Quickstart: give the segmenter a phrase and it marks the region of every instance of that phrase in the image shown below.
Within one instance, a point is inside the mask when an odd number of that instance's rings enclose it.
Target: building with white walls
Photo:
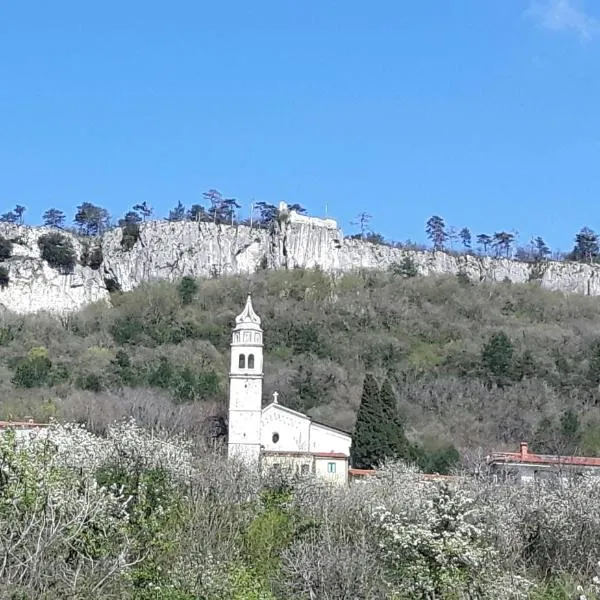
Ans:
[[[255,465],[263,471],[271,469],[301,475],[313,474],[335,483],[347,484],[351,442],[351,434],[315,421],[308,416],[288,408],[279,403],[276,391],[271,403],[262,408],[263,355],[263,332],[260,318],[255,312],[249,295],[244,310],[236,317],[231,346],[228,456]]]

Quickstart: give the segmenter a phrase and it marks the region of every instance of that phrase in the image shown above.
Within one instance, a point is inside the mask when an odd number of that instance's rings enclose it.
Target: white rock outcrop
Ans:
[[[97,270],[80,264],[83,248],[82,239],[68,232],[79,261],[72,274],[65,275],[50,267],[40,256],[38,238],[51,229],[0,224],[0,235],[14,242],[12,256],[1,264],[8,270],[9,284],[0,290],[0,307],[18,313],[31,313],[42,311],[64,314],[96,301],[110,301],[110,290],[130,291],[143,282],[162,279],[175,280],[184,276],[211,277],[229,274],[249,274],[261,269],[320,268],[327,272],[340,273],[360,269],[387,269],[409,256],[421,275],[463,273],[473,281],[510,281],[516,283],[535,281],[547,289],[595,296],[600,295],[600,267],[568,262],[522,263],[511,260],[472,256],[456,256],[441,252],[420,252],[367,243],[359,240],[345,239],[335,221],[307,217],[281,210],[282,217],[270,230],[243,226],[226,226],[209,223],[153,221],[141,225],[139,239],[129,251],[121,247],[122,230],[114,229],[105,234],[101,240],[103,259]]]

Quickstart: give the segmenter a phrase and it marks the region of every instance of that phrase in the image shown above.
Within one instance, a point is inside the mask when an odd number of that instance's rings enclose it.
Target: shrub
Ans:
[[[0,262],[9,258],[12,256],[13,245],[12,241],[0,235]]]
[[[53,232],[41,236],[38,240],[38,245],[41,251],[42,258],[47,261],[49,265],[64,274],[72,273],[76,262],[76,255],[71,240],[61,233]]]
[[[94,270],[98,270],[102,264],[103,258],[103,253],[101,244],[97,243],[90,247],[89,243],[85,242],[83,244],[81,258],[81,264],[90,268]]]
[[[31,388],[43,386],[49,382],[52,363],[45,348],[33,348],[28,355],[17,363],[13,379],[13,383],[18,387]]]
[[[412,257],[406,255],[400,263],[393,263],[390,267],[391,272],[395,275],[405,278],[410,278],[418,276],[419,272],[417,267]]]
[[[125,251],[130,251],[140,238],[140,223],[141,219],[137,213],[133,211],[131,211],[126,214],[124,218],[119,220],[119,225],[122,229],[121,246]]]
[[[184,276],[178,285],[178,293],[182,304],[187,305],[191,304],[198,291],[198,285],[197,281],[193,278],[188,276]]]
[[[7,268],[5,266],[1,265],[0,266],[0,289],[4,289],[5,288],[9,285],[10,279],[9,273]]]

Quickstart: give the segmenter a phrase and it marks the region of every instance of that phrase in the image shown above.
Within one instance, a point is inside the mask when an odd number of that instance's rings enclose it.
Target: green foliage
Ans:
[[[501,331],[492,335],[482,348],[481,359],[484,367],[497,383],[502,383],[512,376],[514,347],[511,341],[505,333]]]
[[[453,445],[429,450],[424,447],[414,446],[413,451],[414,461],[424,473],[434,473],[442,475],[447,475],[451,474],[453,470],[459,467],[460,463],[460,455],[458,451]]]
[[[393,263],[390,268],[391,272],[395,275],[399,276],[403,278],[410,278],[418,276],[419,272],[417,267],[412,257],[407,255],[402,260],[400,263]]]
[[[553,432],[558,432],[560,411],[571,408],[581,419],[582,442],[593,437],[588,424],[600,421],[600,350],[595,346],[598,321],[597,298],[556,294],[529,284],[508,286],[479,284],[463,287],[455,277],[401,278],[390,273],[367,271],[333,277],[323,272],[295,269],[254,274],[252,280],[253,300],[265,330],[265,401],[277,389],[283,404],[314,415],[329,424],[351,431],[356,420],[365,372],[395,374],[394,388],[411,442],[421,445],[431,434],[457,448],[516,446],[521,439],[532,440],[542,417],[551,417]],[[160,282],[145,284],[131,292],[113,295],[110,307],[99,303],[59,321],[43,316],[3,315],[0,330],[0,377],[4,382],[0,412],[17,416],[33,414],[49,395],[58,397],[58,416],[69,413],[69,396],[81,396],[78,386],[102,390],[84,394],[101,414],[106,398],[134,387],[152,388],[162,397],[204,399],[225,406],[232,322],[243,306],[248,287],[246,276],[202,281],[192,303],[183,306],[177,283]],[[54,366],[42,387],[24,388],[11,383],[16,366],[33,346],[45,346]],[[88,348],[102,344],[110,354],[104,362],[88,357]],[[502,330],[510,344],[490,340]]]
[[[42,258],[47,261],[49,265],[63,273],[67,274],[72,272],[76,262],[76,255],[71,242],[65,235],[58,233],[49,233],[41,236],[38,240],[38,245],[41,251]]]
[[[219,393],[220,383],[217,374],[212,371],[196,371],[188,366],[175,366],[166,357],[161,356],[157,364],[151,366],[147,374],[147,381],[150,386],[172,390],[176,400],[185,402],[213,397]]]
[[[403,426],[399,418],[394,395],[389,377],[385,381],[380,390],[372,375],[367,374],[364,381],[362,398],[358,413],[353,437],[352,454],[352,465],[357,468],[375,468],[387,459],[410,459],[409,445],[405,435]]]
[[[102,235],[108,228],[110,215],[107,210],[101,207],[88,202],[85,202],[77,207],[77,211],[74,218],[74,223],[78,226],[80,234],[90,236],[95,236]]]
[[[0,262],[9,259],[12,255],[13,249],[13,245],[12,241],[0,235]]]
[[[16,366],[12,382],[18,387],[31,388],[43,386],[49,383],[52,367],[52,363],[45,348],[33,348],[26,357],[20,360]]]
[[[191,304],[199,289],[198,282],[192,277],[186,276],[181,279],[178,285],[178,292],[181,303],[185,306]]]
[[[125,251],[130,251],[140,238],[140,223],[142,219],[135,211],[131,211],[126,213],[125,217],[119,221],[119,225],[122,229],[121,246]]]
[[[4,289],[5,288],[9,285],[10,281],[10,277],[8,269],[3,265],[0,265],[0,289]]]
[[[102,264],[103,258],[102,243],[97,243],[91,244],[85,241],[82,244],[81,265],[87,266],[94,270],[98,270]]]

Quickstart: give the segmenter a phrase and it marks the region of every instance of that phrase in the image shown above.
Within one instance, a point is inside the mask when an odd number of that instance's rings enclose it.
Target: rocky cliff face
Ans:
[[[421,275],[463,273],[473,281],[509,281],[517,283],[536,281],[546,289],[589,295],[600,295],[600,268],[576,263],[547,263],[535,265],[485,257],[455,256],[441,252],[416,252],[345,239],[334,221],[309,218],[293,214],[276,223],[271,230],[215,225],[208,223],[155,221],[142,225],[139,240],[129,251],[121,247],[121,229],[110,230],[101,240],[103,259],[97,270],[80,264],[84,248],[82,240],[68,233],[79,260],[72,274],[62,274],[48,265],[41,257],[37,241],[49,229],[0,225],[0,235],[13,241],[13,256],[1,264],[8,269],[10,281],[8,285],[0,289],[0,307],[20,314],[42,311],[64,314],[96,301],[109,301],[109,290],[129,291],[145,281],[165,279],[175,280],[185,276],[206,277],[254,272],[263,268],[282,269],[319,267],[328,272],[347,272],[356,269],[386,269],[410,256]]]

